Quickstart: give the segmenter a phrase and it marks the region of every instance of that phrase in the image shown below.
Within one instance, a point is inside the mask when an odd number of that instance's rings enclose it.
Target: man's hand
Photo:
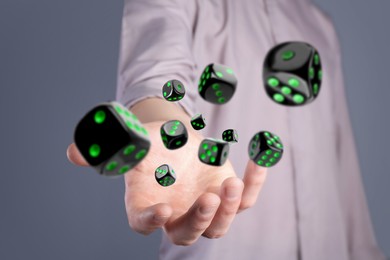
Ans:
[[[162,227],[172,242],[178,245],[189,245],[193,243],[202,235],[209,238],[217,238],[223,236],[227,231],[237,212],[251,207],[255,202],[266,177],[266,170],[255,165],[251,160],[248,163],[243,181],[236,177],[235,173],[229,161],[220,167],[211,166],[201,163],[197,156],[198,147],[202,138],[193,131],[189,131],[189,141],[184,147],[174,151],[168,150],[163,146],[159,132],[163,121],[144,124],[150,134],[151,142],[151,149],[143,161],[125,175],[126,189],[125,199],[129,223],[132,229],[143,234],[149,234],[158,228]],[[163,163],[171,164],[177,175],[177,180],[171,187],[161,187],[154,178],[155,169]],[[68,159],[78,165],[88,166],[73,143],[68,148]]]

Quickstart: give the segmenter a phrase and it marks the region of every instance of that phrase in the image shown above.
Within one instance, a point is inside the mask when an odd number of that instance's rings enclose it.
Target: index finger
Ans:
[[[260,191],[265,181],[267,174],[267,168],[257,166],[252,160],[249,160],[246,168],[244,178],[243,177],[244,187],[241,202],[239,209],[239,211],[252,207],[255,203],[258,197]]]

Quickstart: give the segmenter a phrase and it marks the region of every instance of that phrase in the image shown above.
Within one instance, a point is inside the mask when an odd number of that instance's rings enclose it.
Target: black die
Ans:
[[[172,167],[167,164],[163,164],[156,169],[155,174],[155,178],[156,180],[160,185],[165,187],[168,186],[172,185],[176,180],[176,175]]]
[[[191,123],[190,121],[192,127],[196,130],[200,130],[204,128],[206,126],[206,122],[204,116],[203,118],[202,114],[198,114],[193,117],[192,116]]]
[[[164,85],[162,90],[163,96],[167,101],[171,101],[172,102],[180,100],[184,97],[185,93],[185,89],[183,83],[178,80],[171,80],[167,82]]]
[[[76,127],[74,136],[75,144],[86,161],[102,175],[111,176],[120,175],[125,173],[131,169],[143,159],[149,151],[150,143],[147,131],[142,125],[134,114],[117,102],[110,102],[101,104],[95,107],[82,118]]]
[[[236,130],[234,129],[228,129],[224,131],[222,135],[222,139],[227,142],[236,143],[238,142],[238,134]]]
[[[228,157],[229,153],[229,145],[227,142],[220,140],[209,138],[205,138],[201,143],[199,147],[198,156],[200,160],[201,161],[206,164],[215,166],[219,166],[223,165],[226,161]]]
[[[320,90],[322,78],[322,69],[319,52],[314,47],[307,43],[301,42],[286,42],[278,45],[271,49],[267,55],[264,63],[263,74],[264,85],[268,96],[276,102],[284,105],[297,106],[307,104],[313,101],[318,95]]]
[[[214,104],[224,104],[230,100],[234,94],[236,87],[237,83],[237,79],[232,69],[226,66],[218,64],[210,64],[204,70],[199,81],[198,90],[200,94],[205,100]]]
[[[161,137],[164,144],[167,149],[177,149],[185,145],[188,139],[188,135],[187,130],[183,123],[177,120],[172,120],[167,122],[162,125],[160,130],[161,132]]]
[[[261,166],[265,167],[269,167],[273,166],[280,161],[283,153],[283,145],[279,137],[276,135],[266,131],[262,131],[254,135],[249,144],[248,150],[249,156],[255,163]]]

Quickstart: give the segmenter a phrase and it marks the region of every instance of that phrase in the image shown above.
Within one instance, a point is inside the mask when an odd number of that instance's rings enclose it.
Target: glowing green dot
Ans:
[[[283,148],[283,146],[279,143],[278,143],[275,145],[279,148]]]
[[[101,151],[100,146],[98,144],[94,144],[90,146],[89,151],[90,156],[96,158],[94,157],[98,157]]]
[[[208,143],[207,145],[206,143],[202,145],[203,149],[206,150],[208,149]]]
[[[207,150],[206,153],[208,156],[212,156],[210,155],[212,154],[210,150]]]
[[[286,50],[288,51],[283,52],[282,56],[283,60],[287,61],[288,60],[292,59],[295,55],[296,54],[292,51],[290,50]]]
[[[170,132],[170,135],[173,135],[177,132],[174,130],[170,130],[169,134]]]
[[[316,54],[314,56],[314,63],[315,65],[319,65],[320,59],[319,60],[319,56],[320,55]]]
[[[281,92],[286,95],[292,94],[290,93],[292,92],[291,89],[288,87],[285,86],[281,88]]]
[[[202,128],[205,126],[201,124],[198,126]]]
[[[133,124],[129,121],[126,121],[126,125],[130,128],[132,129],[133,128]]]
[[[264,134],[266,137],[270,137],[270,133],[269,132],[265,132]]]
[[[180,125],[180,121],[175,121],[174,124],[176,125]]]
[[[318,72],[318,76],[319,80],[322,80],[322,70],[319,70]]]
[[[267,155],[271,155],[272,153],[272,151],[271,150],[267,150],[266,153]]]
[[[178,91],[179,89],[180,91],[182,87],[179,83],[177,86]]]
[[[141,130],[139,125],[137,124],[135,124],[134,127],[137,132],[139,132]]]
[[[257,163],[259,165],[263,165],[263,161],[262,160],[258,160]]]
[[[98,124],[100,124],[104,122],[106,117],[106,115],[104,111],[100,110],[96,112],[94,116],[94,121]]]
[[[118,165],[119,164],[115,161],[111,161],[113,162],[108,163],[105,168],[107,171],[111,171],[115,169]]]
[[[181,141],[178,141],[175,143],[177,147],[178,146],[182,143]]]
[[[303,96],[299,94],[295,94],[293,97],[294,102],[298,104],[300,104],[304,102],[304,98]]]
[[[171,86],[171,82],[170,81],[167,83],[167,87],[170,87]]]
[[[132,145],[127,146],[123,151],[123,154],[126,155],[126,156],[131,154],[136,148],[136,146],[132,144]]]
[[[205,72],[207,73],[209,71],[210,67],[208,67],[210,66],[206,67]]]
[[[313,86],[313,92],[315,95],[318,94],[319,88],[317,83],[316,82]]]
[[[213,147],[212,145],[212,150],[213,152],[217,152],[218,151],[218,147],[214,145]]]
[[[206,76],[206,80],[210,78],[211,77],[211,73],[208,73]]]
[[[121,167],[119,171],[119,174],[123,174],[127,172],[130,168],[130,166],[128,165],[124,165],[126,166]]]
[[[273,77],[272,77],[270,78],[269,78],[267,82],[269,86],[274,87],[278,86],[279,84],[279,80]]]
[[[201,85],[198,89],[199,93],[200,92],[202,91],[202,87]]]
[[[263,160],[265,160],[269,157],[267,155],[263,155],[261,158]]]
[[[226,99],[224,97],[220,97],[219,99],[218,97],[218,103],[225,103]]]
[[[273,143],[272,141],[268,140],[267,139],[267,144],[270,145],[274,144]]]
[[[122,114],[123,113],[123,109],[119,106],[115,106],[115,110],[119,113]]]
[[[200,156],[201,159],[204,160],[205,160],[207,156],[205,155],[207,154],[202,153]]]
[[[275,93],[273,96],[273,98],[275,101],[280,103],[284,101],[285,100],[284,96],[278,93]]]
[[[278,152],[277,151],[274,155],[275,158],[279,158],[281,154]]]
[[[164,91],[163,94],[164,98],[165,97],[167,96],[167,92]]]
[[[269,162],[270,161],[272,163],[273,163],[277,160],[274,158],[270,158]]]
[[[196,125],[196,122],[192,122],[192,125]]]
[[[140,150],[135,156],[135,157],[138,161],[139,160],[143,158],[147,153],[148,152],[144,149]]]
[[[231,68],[227,68],[229,69],[226,69],[226,72],[229,74],[233,74],[233,70]]]
[[[265,166],[267,167],[269,167],[273,164],[269,163],[266,163]]]
[[[148,134],[147,130],[143,127],[141,129],[141,133],[142,131],[145,135],[149,135]]]
[[[309,71],[309,75],[310,79],[313,79],[315,75],[315,73],[314,68],[310,68]]]
[[[288,81],[288,84],[293,87],[299,87],[300,84],[298,80],[294,78],[290,78]]]
[[[216,159],[215,157],[210,157],[210,162],[213,163],[217,160]]]
[[[206,75],[205,74],[204,72],[201,77],[202,81],[204,79]]]
[[[223,93],[221,92],[223,91],[219,90],[215,92],[215,93],[217,97],[221,97]]]
[[[178,128],[178,126],[177,125],[173,125],[172,128],[173,130],[177,130]]]
[[[216,72],[216,75],[220,78],[224,77],[222,76],[224,75],[220,72]]]
[[[212,89],[215,90],[219,90],[220,89],[220,85],[216,83],[215,82],[212,86]]]

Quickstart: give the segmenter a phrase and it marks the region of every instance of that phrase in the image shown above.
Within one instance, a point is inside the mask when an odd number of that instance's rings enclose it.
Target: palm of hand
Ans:
[[[217,167],[207,165],[199,161],[197,153],[199,145],[201,141],[201,137],[189,130],[189,138],[187,143],[182,148],[175,150],[169,150],[165,148],[162,142],[159,129],[162,123],[153,122],[144,125],[149,130],[151,142],[151,146],[148,154],[143,161],[132,170],[125,175],[126,189],[126,203],[128,207],[142,208],[151,206],[160,203],[167,203],[172,207],[173,211],[171,222],[188,211],[198,197],[204,193],[211,192],[219,194],[221,185],[226,178],[237,176],[228,160],[223,166]],[[154,175],[156,168],[163,164],[169,164],[175,171],[177,177],[176,181],[172,186],[166,187],[160,186],[155,179]]]

